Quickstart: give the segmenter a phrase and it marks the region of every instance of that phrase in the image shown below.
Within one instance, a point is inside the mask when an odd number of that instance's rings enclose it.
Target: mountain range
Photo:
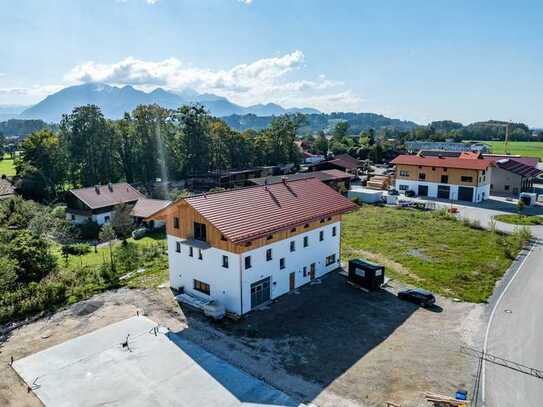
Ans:
[[[236,104],[223,97],[207,93],[201,94],[191,89],[186,89],[180,92],[173,92],[158,88],[150,92],[145,92],[130,86],[118,87],[100,83],[88,83],[68,87],[48,96],[37,104],[26,109],[17,117],[23,119],[40,119],[47,122],[59,122],[63,114],[71,112],[74,107],[89,104],[94,104],[99,106],[106,117],[113,119],[122,118],[125,112],[131,112],[137,106],[141,104],[157,104],[163,107],[173,109],[188,103],[199,103],[206,107],[211,114],[218,117],[233,115],[253,114],[259,116],[266,116],[279,115],[287,113],[301,113],[308,114],[321,113],[317,110],[312,108],[285,108],[274,103],[260,104],[244,107]]]

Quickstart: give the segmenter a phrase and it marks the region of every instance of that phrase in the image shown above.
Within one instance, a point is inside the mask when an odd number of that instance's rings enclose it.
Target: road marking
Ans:
[[[530,249],[529,251],[501,293],[496,302],[492,311],[491,312],[485,335],[483,347],[483,354],[487,353],[487,346],[489,334],[494,315],[501,301],[508,289],[511,284],[519,273],[528,258],[532,253],[534,249],[538,243],[535,243]],[[482,365],[482,403],[483,407],[486,407],[485,394],[485,368],[486,364],[483,358]]]

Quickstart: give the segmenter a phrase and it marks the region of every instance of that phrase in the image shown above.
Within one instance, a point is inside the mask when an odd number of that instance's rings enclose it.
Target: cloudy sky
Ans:
[[[536,1],[389,0],[380,2],[360,0],[53,0],[4,0],[0,11],[0,104],[32,104],[60,88],[74,84],[96,81],[116,85],[130,84],[145,90],[161,87],[174,90],[188,88],[224,96],[241,105],[274,102],[286,107],[307,106],[326,111],[351,111],[374,112],[424,123],[432,120],[451,119],[466,122],[491,119],[522,121],[543,128],[543,105],[540,100],[543,93],[543,3]]]

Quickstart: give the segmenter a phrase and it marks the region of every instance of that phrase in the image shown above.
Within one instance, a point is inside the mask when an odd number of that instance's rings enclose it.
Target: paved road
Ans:
[[[537,241],[526,258],[514,269],[508,280],[498,291],[491,306],[494,311],[490,316],[486,348],[486,352],[543,371],[543,225],[530,228]],[[543,380],[486,361],[484,365],[484,407],[543,407]],[[514,211],[514,206],[510,203],[498,203],[486,202],[483,207],[459,206],[461,216],[479,220],[483,227],[488,227],[491,217],[497,214]],[[516,226],[497,222],[497,229],[506,232],[512,232]],[[532,208],[533,213],[538,215],[541,208]]]

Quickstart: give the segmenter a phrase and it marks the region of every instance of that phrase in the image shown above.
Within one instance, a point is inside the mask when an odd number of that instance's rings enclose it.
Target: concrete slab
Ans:
[[[46,406],[126,406],[183,406],[190,407],[213,406],[296,406],[300,405],[285,394],[238,369],[183,338],[161,327],[155,336],[154,328],[158,325],[144,316],[127,319],[16,361],[13,367]],[[123,348],[122,344],[128,336],[129,349]]]

